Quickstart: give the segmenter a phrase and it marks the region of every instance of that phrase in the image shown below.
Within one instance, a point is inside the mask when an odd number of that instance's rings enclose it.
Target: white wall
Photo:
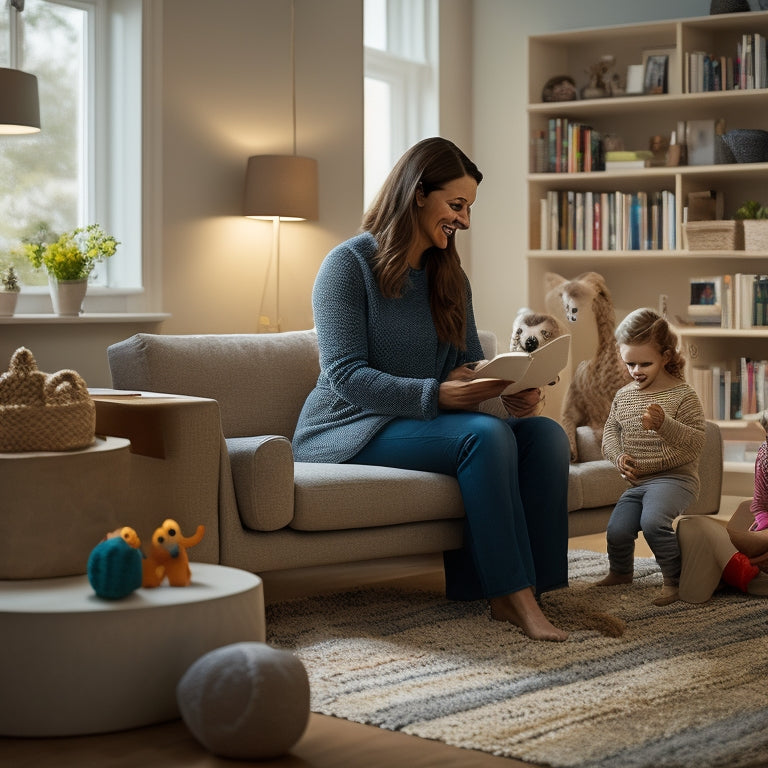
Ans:
[[[528,169],[528,140],[526,124],[526,42],[528,36],[562,30],[704,15],[709,13],[709,0],[474,0],[474,70],[472,111],[474,118],[474,160],[485,174],[474,210],[471,237],[473,259],[471,274],[478,325],[493,330],[502,339],[508,339],[516,310],[526,304],[526,271],[527,217],[526,176]],[[595,51],[595,59],[606,51]]]

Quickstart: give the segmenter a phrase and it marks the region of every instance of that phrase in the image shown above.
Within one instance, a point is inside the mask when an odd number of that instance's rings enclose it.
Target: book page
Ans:
[[[560,373],[567,365],[570,347],[570,335],[566,334],[558,337],[530,353],[520,352],[501,353],[484,365],[475,369],[479,378],[498,378],[514,382],[504,390],[503,395],[513,394],[526,389],[545,386],[556,381]]]

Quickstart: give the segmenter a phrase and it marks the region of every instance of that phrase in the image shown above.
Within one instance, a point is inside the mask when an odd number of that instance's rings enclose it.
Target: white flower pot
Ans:
[[[87,279],[77,280],[69,280],[59,281],[49,275],[49,284],[54,313],[61,316],[76,316],[82,313],[82,306],[87,290]]]
[[[0,316],[10,316],[14,315],[18,299],[19,293],[18,291],[10,291],[0,290]]]

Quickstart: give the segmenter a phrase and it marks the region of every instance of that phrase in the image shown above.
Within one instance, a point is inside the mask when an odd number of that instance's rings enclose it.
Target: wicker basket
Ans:
[[[686,242],[686,249],[691,250],[744,250],[744,232],[741,221],[731,220],[710,220],[689,222],[684,225],[684,231]]]
[[[746,219],[742,221],[744,232],[744,249],[750,251],[768,251],[768,220],[762,219]]]
[[[0,452],[48,451],[63,451],[84,448],[93,443],[95,431],[95,406],[84,381],[74,370],[63,370],[50,375],[39,371],[32,352],[21,346],[12,356],[9,371],[0,375]]]

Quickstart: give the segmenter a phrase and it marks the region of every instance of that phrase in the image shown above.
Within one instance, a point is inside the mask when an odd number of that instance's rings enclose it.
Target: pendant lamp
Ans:
[[[0,69],[0,134],[26,134],[40,132],[40,127],[38,87],[37,77],[17,69],[18,51],[18,15],[24,8],[24,0],[11,0],[9,7],[9,25],[11,61],[11,67]]]

